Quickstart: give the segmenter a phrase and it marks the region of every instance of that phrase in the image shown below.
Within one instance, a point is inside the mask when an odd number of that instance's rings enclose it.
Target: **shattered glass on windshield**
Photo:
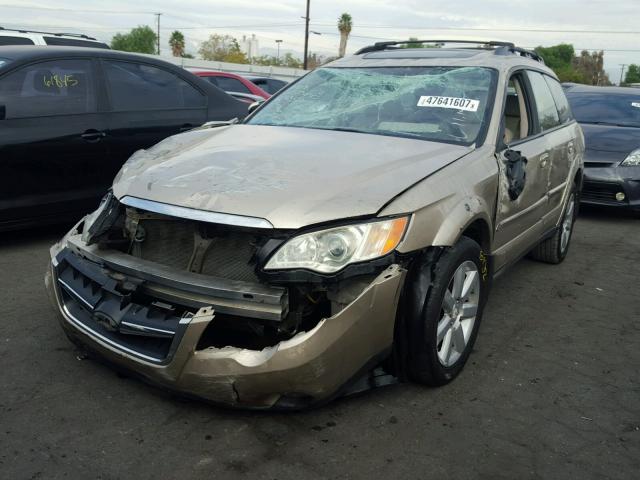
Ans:
[[[469,145],[475,142],[482,128],[494,88],[495,73],[492,69],[477,67],[387,67],[383,68],[322,68],[310,73],[265,105],[248,123],[258,125],[274,125],[350,131],[456,143]]]

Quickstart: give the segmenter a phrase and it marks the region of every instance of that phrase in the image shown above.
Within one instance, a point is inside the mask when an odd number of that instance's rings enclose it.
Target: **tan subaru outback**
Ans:
[[[98,209],[78,223],[52,250],[46,284],[66,335],[92,355],[157,385],[216,403],[257,408],[301,408],[398,379],[430,385],[445,385],[460,373],[474,345],[493,277],[526,254],[548,263],[560,263],[567,255],[581,187],[584,141],[554,73],[533,53],[503,42],[439,42],[439,48],[404,48],[403,42],[384,42],[307,74],[260,106],[243,122],[218,123],[172,137],[146,151],[137,151],[123,167]]]

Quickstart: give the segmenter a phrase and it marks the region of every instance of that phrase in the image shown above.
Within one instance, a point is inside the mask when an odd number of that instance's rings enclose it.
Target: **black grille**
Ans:
[[[592,201],[604,203],[619,204],[623,204],[627,201],[620,201],[616,200],[615,195],[620,192],[624,192],[622,186],[616,183],[604,182],[593,182],[585,181],[583,185],[582,194],[582,199],[588,201]]]
[[[146,360],[161,363],[169,361],[172,353],[178,345],[186,327],[181,323],[181,319],[192,314],[167,304],[160,304],[156,302],[139,302],[136,292],[138,285],[131,279],[119,281],[109,276],[100,266],[81,260],[71,253],[67,251],[56,266],[57,280],[65,311],[77,326],[101,337],[103,341]]]

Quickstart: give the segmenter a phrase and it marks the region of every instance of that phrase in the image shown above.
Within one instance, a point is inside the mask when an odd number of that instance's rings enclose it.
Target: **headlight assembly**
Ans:
[[[629,154],[621,164],[621,166],[640,166],[640,149],[636,149]]]
[[[266,264],[265,270],[296,269],[306,269],[321,273],[335,273],[350,264],[381,257],[395,250],[402,238],[408,224],[408,217],[401,217],[392,219],[338,227],[299,235],[289,240],[276,251]]]

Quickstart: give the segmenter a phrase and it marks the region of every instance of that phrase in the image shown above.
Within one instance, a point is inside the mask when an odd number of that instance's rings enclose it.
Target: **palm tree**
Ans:
[[[185,39],[183,34],[179,31],[174,31],[171,35],[169,40],[169,44],[172,50],[173,56],[178,57],[183,57],[185,53]]]
[[[346,51],[347,41],[352,29],[352,17],[347,13],[343,13],[339,18],[337,26],[340,33],[339,57],[344,57]]]

